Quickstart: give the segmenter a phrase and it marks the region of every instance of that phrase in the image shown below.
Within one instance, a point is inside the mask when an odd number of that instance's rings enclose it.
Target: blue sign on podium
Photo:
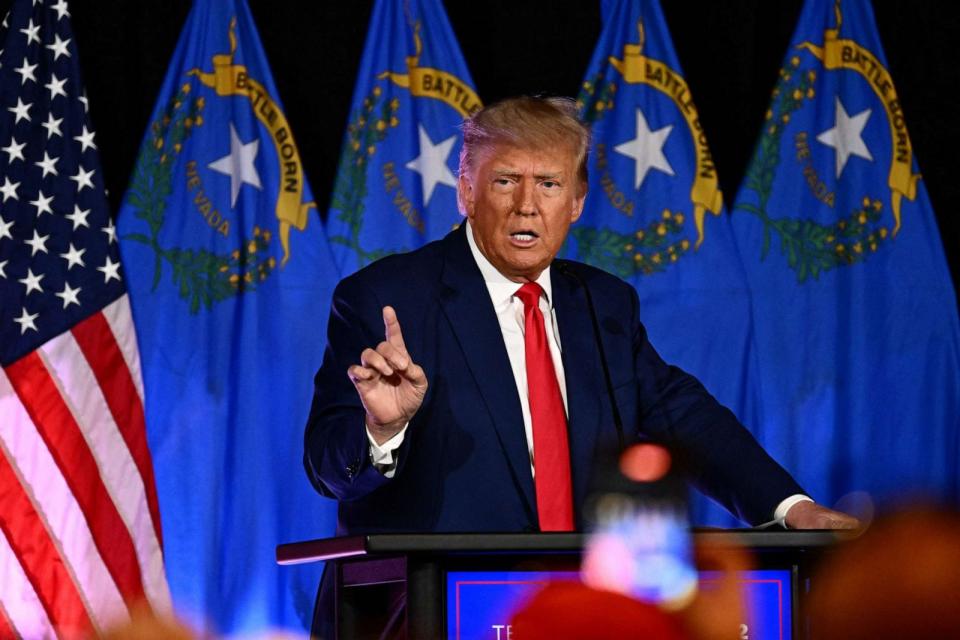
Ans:
[[[447,573],[447,624],[449,640],[513,640],[512,630],[509,624],[512,615],[549,582],[580,580],[579,572],[540,571],[501,571],[489,572],[463,571]],[[746,603],[747,617],[741,627],[741,638],[752,640],[790,640],[792,636],[792,589],[791,570],[755,570],[740,572],[740,578]],[[707,591],[720,577],[716,572],[705,571],[700,573],[700,588]]]

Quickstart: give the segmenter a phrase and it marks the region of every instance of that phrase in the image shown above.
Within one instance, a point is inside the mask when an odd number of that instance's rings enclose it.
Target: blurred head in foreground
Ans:
[[[696,547],[696,562],[699,569],[714,571],[719,575],[712,589],[699,590],[692,602],[682,609],[669,611],[618,592],[590,587],[580,583],[554,583],[545,588],[514,616],[511,624],[513,637],[522,640],[599,640],[629,638],[641,638],[645,640],[726,640],[739,637],[740,624],[745,618],[742,591],[737,572],[752,569],[752,560],[748,552],[731,539],[717,539]]]
[[[848,544],[826,561],[814,578],[809,611],[812,637],[821,640],[849,640],[895,638],[927,639],[960,638],[960,514],[932,508],[915,508],[877,521],[861,538]]]
[[[598,640],[628,638],[643,638],[653,640],[684,640],[688,638],[678,619],[653,605],[644,603],[619,593],[591,588],[579,583],[567,583],[559,582],[548,586],[542,591],[522,610],[515,615],[512,622],[512,637],[524,640],[544,640],[561,638],[567,640]]]
[[[103,640],[193,640],[197,637],[190,628],[173,618],[155,615],[150,609],[142,607],[133,607],[130,619],[126,622],[110,628],[100,636]]]

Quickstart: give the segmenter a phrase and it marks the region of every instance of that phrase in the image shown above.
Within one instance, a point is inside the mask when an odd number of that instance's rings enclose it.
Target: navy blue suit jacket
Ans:
[[[324,360],[315,380],[315,395],[305,435],[305,465],[311,481],[320,493],[339,500],[338,533],[405,531],[536,531],[536,501],[519,398],[496,314],[462,227],[412,253],[386,257],[343,280],[335,290]],[[617,400],[629,438],[646,437],[661,441],[680,453],[692,483],[750,524],[767,521],[780,500],[803,489],[764,452],[748,431],[691,376],[663,362],[648,341],[640,320],[638,296],[632,286],[602,271],[577,263],[568,263],[590,286]],[[616,444],[617,436],[582,285],[555,265],[551,270],[552,290],[566,379],[573,492],[578,524],[597,451]],[[430,386],[399,450],[398,467],[392,480],[385,477],[371,465],[362,404],[346,372],[366,347],[374,347],[383,340],[382,306],[395,307],[409,354],[426,372]]]

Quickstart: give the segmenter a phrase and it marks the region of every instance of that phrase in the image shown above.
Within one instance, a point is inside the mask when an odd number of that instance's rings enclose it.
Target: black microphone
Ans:
[[[606,388],[610,403],[620,451],[625,449],[624,427],[613,389],[612,381],[608,364],[600,334],[599,324],[595,308],[589,288],[581,275],[566,261],[559,260],[554,263],[560,273],[570,277],[582,287],[590,314],[595,342],[598,350]]]

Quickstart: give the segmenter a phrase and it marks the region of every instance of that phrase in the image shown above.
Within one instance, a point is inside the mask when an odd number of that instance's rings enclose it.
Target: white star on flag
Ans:
[[[12,198],[15,200],[19,200],[17,190],[21,183],[19,182],[12,183],[7,176],[4,176],[4,184],[0,187],[0,191],[3,195],[3,202],[7,202],[7,199]]]
[[[43,86],[48,89],[50,93],[50,99],[53,100],[57,95],[67,97],[66,91],[64,90],[64,86],[67,82],[68,78],[60,79],[59,80],[55,74],[51,74],[51,81]]]
[[[8,154],[8,163],[12,163],[15,158],[25,162],[25,158],[23,154],[23,149],[26,145],[26,143],[19,143],[12,136],[9,145],[1,149]]]
[[[231,121],[230,126],[230,153],[209,164],[208,168],[231,178],[231,208],[235,207],[238,195],[243,184],[249,184],[258,189],[262,189],[260,178],[254,163],[258,152],[260,139],[256,139],[243,145]]]
[[[14,318],[14,321],[21,325],[21,334],[25,333],[27,329],[37,330],[34,320],[38,317],[39,313],[32,314],[28,314],[26,309],[24,306],[21,316],[17,318]]]
[[[59,255],[67,261],[67,269],[68,271],[75,266],[83,267],[85,264],[82,258],[83,253],[87,250],[75,248],[72,242],[70,242],[68,251]]]
[[[40,285],[40,281],[45,277],[44,274],[34,274],[31,268],[27,268],[27,277],[17,280],[26,286],[26,291],[25,295],[28,295],[34,291],[42,293],[43,289]]]
[[[23,60],[22,66],[13,70],[17,73],[21,75],[21,86],[25,84],[27,80],[36,82],[36,78],[34,72],[38,65],[37,64],[29,65],[28,61],[25,57]]]
[[[35,256],[37,252],[46,253],[48,252],[46,244],[49,238],[49,235],[40,236],[36,229],[33,229],[33,235],[32,239],[23,242],[31,247],[31,257]]]
[[[52,214],[53,212],[50,204],[52,201],[54,196],[45,196],[42,191],[38,191],[37,199],[28,202],[36,208],[36,214],[38,218],[44,213]]]
[[[93,140],[94,138],[94,131],[88,131],[85,123],[82,128],[82,134],[78,136],[74,136],[73,139],[79,142],[82,145],[81,152],[85,151],[89,148],[96,150],[97,147]]]
[[[63,118],[54,118],[52,112],[48,114],[48,120],[40,125],[47,130],[47,136],[48,140],[54,135],[62,137],[62,132],[59,125],[63,122]]]
[[[42,177],[45,178],[49,174],[58,175],[58,172],[56,168],[56,164],[59,159],[55,157],[51,158],[45,150],[43,160],[33,163],[37,166],[42,168],[43,172]]]
[[[66,309],[71,304],[75,304],[80,305],[77,295],[81,291],[80,287],[74,289],[70,287],[69,283],[65,282],[63,292],[56,292],[55,295],[63,300],[63,308]]]
[[[435,146],[421,123],[419,127],[419,139],[420,155],[406,164],[405,167],[420,174],[424,201],[424,206],[428,205],[437,185],[441,184],[456,188],[456,179],[447,165],[447,160],[456,141],[456,136],[451,136]]]
[[[90,209],[82,210],[75,203],[73,213],[64,215],[68,219],[73,223],[73,230],[76,230],[79,226],[89,227],[87,220],[87,218],[90,213]]]
[[[116,229],[111,218],[111,220],[108,220],[107,225],[100,230],[107,235],[108,244],[116,243]]]
[[[18,30],[27,36],[27,45],[33,42],[41,43],[41,40],[39,36],[40,25],[34,25],[32,18],[29,21],[28,26]]]
[[[13,107],[8,107],[8,111],[16,115],[15,124],[17,124],[23,119],[30,121],[29,110],[33,103],[23,103],[19,95],[17,98],[17,105]]]
[[[668,125],[656,131],[651,131],[646,119],[641,110],[636,108],[636,138],[616,146],[615,151],[634,160],[635,164],[635,189],[639,190],[650,169],[656,169],[670,176],[676,175],[663,153],[663,147],[674,125]]]
[[[84,187],[94,188],[92,177],[96,171],[93,170],[85,171],[82,166],[78,166],[78,170],[76,175],[70,176],[70,179],[77,182],[77,191],[78,193],[82,191]]]
[[[13,220],[7,221],[0,217],[0,239],[6,238],[13,239],[13,235],[9,232],[15,222]]]
[[[66,17],[70,17],[70,13],[69,13],[66,0],[58,0],[58,2],[50,7],[53,10],[57,11],[58,15],[58,20],[64,19],[62,18]]]
[[[58,60],[61,54],[67,57],[71,55],[67,47],[71,40],[70,39],[62,40],[59,35],[55,35],[54,43],[46,46],[46,48],[51,49],[54,54],[54,61]]]
[[[836,177],[838,181],[850,156],[854,155],[872,161],[873,157],[862,137],[862,133],[871,114],[872,109],[867,108],[851,118],[847,113],[838,95],[835,100],[835,123],[834,127],[818,135],[816,139],[823,144],[835,150]]]
[[[97,267],[97,270],[102,272],[104,275],[104,283],[108,282],[112,279],[121,280],[119,273],[120,262],[113,262],[108,255],[105,260],[105,264],[101,267]]]

